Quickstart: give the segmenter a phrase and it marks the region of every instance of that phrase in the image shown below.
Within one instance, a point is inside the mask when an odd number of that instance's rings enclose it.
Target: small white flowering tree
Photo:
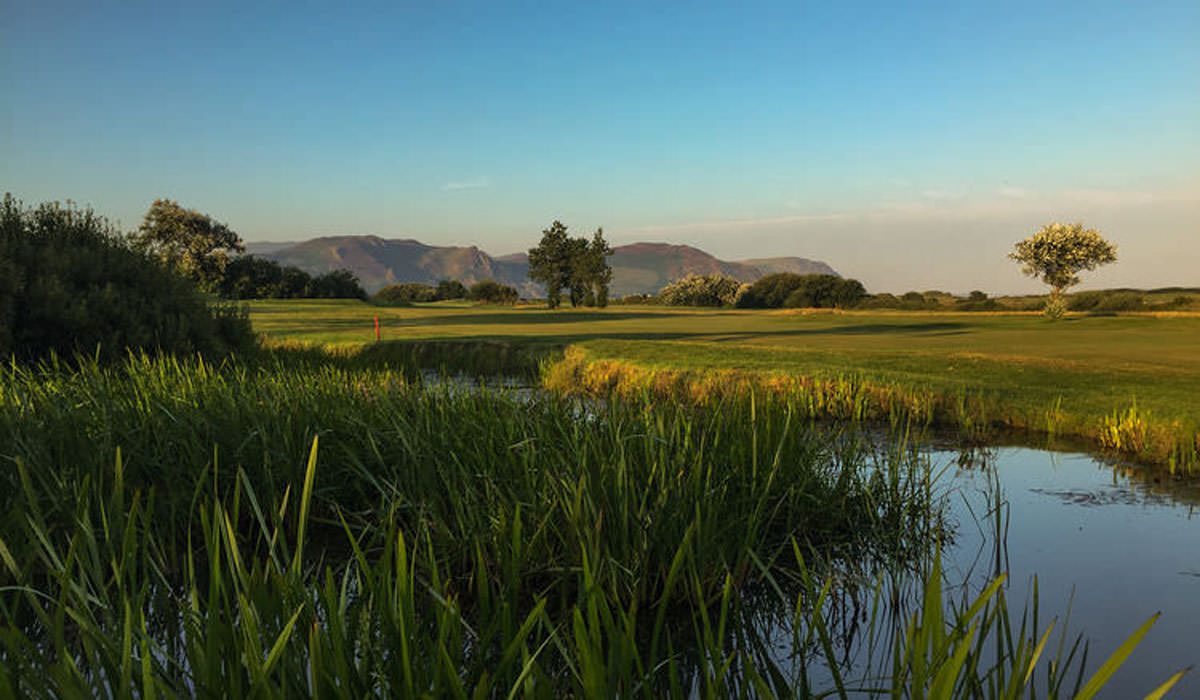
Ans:
[[[713,307],[732,306],[740,285],[737,280],[722,274],[699,275],[692,273],[665,286],[658,294],[662,303],[668,305]]]
[[[1082,223],[1063,224],[1055,222],[1045,226],[1034,235],[1017,243],[1009,257],[1022,264],[1022,272],[1029,276],[1038,278],[1051,287],[1051,296],[1046,308],[1046,315],[1055,318],[1060,317],[1065,310],[1065,302],[1061,296],[1066,289],[1079,283],[1079,272],[1093,270],[1099,266],[1117,261],[1116,246],[1105,240],[1095,229],[1085,229]]]

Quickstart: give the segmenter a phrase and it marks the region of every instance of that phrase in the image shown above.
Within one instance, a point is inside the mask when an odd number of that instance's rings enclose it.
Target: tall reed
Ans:
[[[872,609],[885,609],[875,577],[909,575],[928,582],[927,600],[942,589],[941,571],[928,558],[947,534],[927,465],[901,449],[879,460],[853,437],[813,430],[788,402],[731,397],[702,408],[658,399],[594,402],[418,386],[396,371],[323,367],[293,360],[244,364],[133,357],[124,366],[8,366],[0,378],[0,696],[508,696],[804,696],[819,690],[928,696],[989,688],[1034,666],[1022,630],[1017,652],[988,663],[970,651],[981,635],[1007,629],[1009,615],[984,602],[944,614],[941,598],[914,610],[893,609],[870,624],[901,622],[884,654],[898,661],[885,677],[844,677],[839,649],[852,633],[830,601],[873,600]],[[784,652],[763,620],[788,619]],[[1078,663],[1070,661],[1050,675],[1058,684]]]

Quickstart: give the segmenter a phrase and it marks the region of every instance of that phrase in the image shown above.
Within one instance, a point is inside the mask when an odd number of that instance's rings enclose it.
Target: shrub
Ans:
[[[501,284],[489,279],[480,281],[472,285],[469,290],[468,298],[475,301],[498,304],[515,304],[519,297],[517,290],[513,287]]]
[[[430,285],[419,283],[403,283],[384,287],[373,296],[372,301],[379,305],[405,305],[417,302],[430,302],[437,299],[437,290]]]
[[[718,307],[732,305],[739,286],[738,280],[719,274],[704,275],[688,274],[688,275],[665,286],[658,295],[662,303],[673,306]]]
[[[1135,311],[1145,309],[1145,299],[1143,295],[1135,292],[1117,292],[1104,295],[1095,309],[1101,311]]]
[[[191,282],[176,274],[146,254],[134,250],[107,220],[88,210],[50,202],[29,210],[9,194],[0,202],[0,355],[34,360],[55,353],[66,357],[80,351],[106,359],[124,356],[128,349],[182,353],[220,354],[253,346],[253,334],[244,311],[232,308],[213,309]]]
[[[801,285],[800,275],[789,273],[776,273],[762,278],[751,284],[750,288],[739,298],[741,308],[780,308],[791,293]]]
[[[998,303],[993,299],[988,298],[987,294],[978,290],[972,291],[965,299],[959,299],[955,301],[955,305],[958,310],[967,311],[990,311],[998,308]]]
[[[894,295],[890,293],[881,293],[870,295],[860,303],[860,307],[870,309],[892,309],[900,307],[900,300]]]
[[[737,304],[738,308],[795,308],[799,307],[814,308],[848,308],[860,305],[868,295],[860,281],[829,275],[819,274],[799,275],[792,273],[776,273],[762,278],[738,295]]]
[[[459,280],[440,280],[435,291],[435,300],[446,300],[465,299],[468,295],[468,290]]]

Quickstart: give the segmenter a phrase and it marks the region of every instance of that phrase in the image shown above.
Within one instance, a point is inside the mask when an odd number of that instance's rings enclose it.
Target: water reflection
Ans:
[[[1195,517],[1198,492],[1194,483],[1160,477],[1139,468],[1106,463],[1088,455],[1012,447],[948,449],[944,446],[915,448],[941,476],[940,486],[954,535],[943,542],[944,590],[949,609],[961,609],[1000,574],[1005,576],[1003,589],[1014,625],[1035,618],[1040,631],[1055,622],[1050,648],[1069,653],[1076,638],[1087,642],[1085,680],[1139,626],[1158,611],[1162,617],[1099,696],[1112,698],[1141,697],[1180,670],[1200,662],[1196,641],[1200,623],[1200,519]],[[824,599],[804,601],[814,590],[776,590],[774,595],[747,600],[747,615],[731,643],[758,666],[788,677],[794,687],[828,692],[843,684],[849,690],[886,686],[894,647],[901,640],[906,624],[920,608],[927,570],[885,561],[844,562],[829,575]],[[1200,679],[1185,676],[1171,697],[1194,697],[1200,694]],[[825,630],[815,630],[797,610],[809,610],[820,604]],[[895,443],[873,435],[876,450],[893,453]],[[1044,695],[1044,669],[1032,686]],[[997,637],[983,645],[990,653],[996,650]],[[827,662],[836,658],[836,675]]]
[[[962,586],[977,590],[998,571],[1006,572],[1009,600],[1029,600],[1036,584],[1042,617],[1070,618],[1072,627],[1091,642],[1089,665],[1092,669],[1142,622],[1159,610],[1162,618],[1106,689],[1105,697],[1140,697],[1177,670],[1200,662],[1200,651],[1193,645],[1200,627],[1200,578],[1191,573],[1200,570],[1200,523],[1195,516],[1200,496],[1198,485],[1155,470],[1106,462],[1084,454],[1054,452],[1018,447],[966,450],[928,449],[931,461],[954,466],[947,485],[955,497],[948,504],[959,525],[954,545],[947,550],[947,569],[957,571]],[[1176,697],[1189,697],[1200,691],[1197,679],[1185,679],[1175,690]]]

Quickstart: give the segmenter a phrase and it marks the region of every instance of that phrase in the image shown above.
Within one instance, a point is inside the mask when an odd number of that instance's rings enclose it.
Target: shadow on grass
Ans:
[[[680,318],[679,314],[660,312],[612,312],[580,311],[553,311],[542,309],[540,310],[516,310],[510,313],[474,313],[404,319],[403,324],[416,326],[427,325],[523,325],[577,323],[667,318]]]
[[[789,329],[776,331],[758,332],[748,334],[762,337],[777,336],[836,335],[881,335],[904,334],[957,335],[968,333],[968,324],[956,322],[920,322],[918,323],[889,323],[861,324],[814,328]]]

